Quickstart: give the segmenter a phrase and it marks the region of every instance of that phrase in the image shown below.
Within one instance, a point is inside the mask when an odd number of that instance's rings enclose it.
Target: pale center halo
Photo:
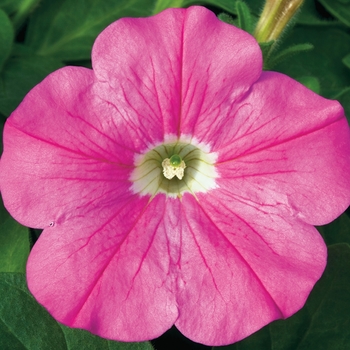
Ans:
[[[131,174],[130,179],[132,183],[132,192],[144,195],[154,195],[158,193],[163,193],[172,198],[181,197],[183,193],[188,192],[194,194],[197,192],[206,192],[217,187],[216,178],[218,178],[218,174],[215,168],[215,164],[217,159],[217,153],[211,152],[209,146],[203,143],[198,143],[195,139],[187,137],[176,138],[173,136],[167,136],[165,141],[157,145],[150,147],[145,151],[135,157],[134,163],[135,167]]]

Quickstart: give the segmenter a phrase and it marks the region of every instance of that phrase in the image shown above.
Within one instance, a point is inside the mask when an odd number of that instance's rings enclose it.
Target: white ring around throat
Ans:
[[[198,143],[194,138],[184,137],[166,136],[164,142],[154,145],[135,157],[134,162],[135,167],[131,174],[130,179],[132,183],[131,190],[135,193],[154,196],[158,193],[164,193],[168,196],[174,198],[181,198],[182,194],[186,192],[194,194],[198,192],[205,192],[217,188],[216,179],[219,177],[215,165],[217,158],[217,153],[210,151],[210,147],[203,143]],[[169,158],[175,154],[179,155],[183,160],[186,165],[182,179],[176,177],[169,179],[164,176],[162,163],[164,159]]]

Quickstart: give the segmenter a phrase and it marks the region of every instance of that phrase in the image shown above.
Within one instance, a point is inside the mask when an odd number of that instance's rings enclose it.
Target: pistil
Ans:
[[[163,171],[163,176],[170,180],[176,176],[180,181],[183,178],[184,174],[184,169],[186,168],[186,164],[178,154],[174,154],[170,158],[165,158],[162,163]]]

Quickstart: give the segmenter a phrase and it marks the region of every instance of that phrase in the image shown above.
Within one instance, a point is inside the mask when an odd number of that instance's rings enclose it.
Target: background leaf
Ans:
[[[298,81],[311,90],[318,94],[320,94],[320,84],[318,79],[312,76],[304,76],[299,78],[298,77]]]
[[[345,114],[349,123],[350,123],[350,87],[343,89],[338,95],[337,94],[334,98],[338,100],[342,105],[345,111]]]
[[[341,21],[348,26],[350,26],[350,1],[346,0],[319,0],[322,5],[335,17],[337,18]]]
[[[252,33],[253,31],[253,21],[249,7],[242,1],[236,1],[236,10],[238,18],[238,27],[248,32],[248,33]]]
[[[77,60],[90,59],[92,45],[98,34],[106,27],[118,18],[125,17],[141,17],[151,15],[155,1],[149,0],[106,0],[102,1],[98,0],[62,0],[56,1],[48,0],[44,0],[30,19],[25,42],[28,46],[32,47],[38,56],[52,57],[65,61],[72,61]]]
[[[10,54],[14,38],[14,30],[11,22],[7,14],[1,9],[0,10],[0,64],[0,70],[1,72],[4,62],[6,61]]]
[[[317,228],[322,235],[325,241],[328,246],[339,243],[346,243],[350,245],[350,217],[345,213],[331,223]]]
[[[24,0],[19,3],[19,4],[16,10],[16,11],[12,17],[12,21],[14,26],[16,30],[16,32],[20,31],[24,23],[27,18],[34,10],[38,5],[41,0]]]
[[[308,25],[314,25],[318,26],[322,25],[325,26],[329,26],[340,25],[339,21],[338,21],[325,13],[320,5],[317,0],[305,0],[300,12],[298,15],[297,20],[298,23]]]
[[[329,98],[333,98],[341,92],[345,88],[350,86],[350,76],[348,68],[342,63],[342,59],[348,54],[350,45],[350,36],[346,32],[339,29],[323,27],[313,27],[297,26],[283,44],[282,47],[287,47],[294,44],[309,42],[314,45],[314,49],[297,55],[291,60],[286,60],[276,65],[273,69],[284,73],[296,79],[306,76],[312,76],[318,79],[322,95]]]
[[[288,47],[275,54],[267,55],[267,61],[264,60],[264,69],[270,70],[271,68],[287,59],[289,59],[293,56],[301,54],[305,53],[304,52],[312,50],[314,48],[312,44],[307,43],[304,43],[300,44],[296,44]]]
[[[25,268],[30,249],[28,228],[25,227],[16,222],[8,213],[1,202],[0,207],[0,272],[25,272]]]
[[[10,15],[17,11],[21,4],[27,0],[0,0],[0,8],[4,10],[8,15]]]
[[[0,297],[1,301],[0,306],[0,348],[5,350],[18,349],[31,349],[29,350],[45,349],[66,350],[67,348],[64,335],[60,327],[34,299],[29,293],[25,285],[25,279],[24,274],[20,274],[0,273]]]
[[[220,9],[229,13],[230,14],[236,14],[236,0],[204,0],[200,1],[196,0],[156,0],[153,13],[155,14],[160,12],[165,9],[171,7],[187,7],[195,5],[199,5],[213,7]],[[261,0],[252,0],[255,1],[259,1],[261,4]],[[250,2],[247,4],[250,5]]]
[[[153,13],[156,14],[162,11],[167,8],[178,8],[183,6],[185,0],[155,0],[155,4],[154,6]]]
[[[65,337],[68,350],[82,350],[82,344],[84,344],[84,350],[143,350],[153,350],[152,344],[148,342],[136,343],[128,343],[112,341],[98,337],[84,330],[75,329],[64,326],[60,324],[60,325]]]
[[[53,58],[45,58],[36,56],[32,56],[22,57],[18,57],[8,61],[5,65],[2,73],[0,76],[0,112],[6,116],[8,116],[18,105],[28,91],[53,71],[63,66],[63,63]]]
[[[27,289],[24,274],[0,273],[0,349],[5,350],[36,350],[40,349],[69,350],[96,350],[152,350],[153,348],[149,342],[139,343],[124,343],[107,340],[93,335],[86,331],[66,327],[56,322],[48,313],[45,309],[38,304]]]

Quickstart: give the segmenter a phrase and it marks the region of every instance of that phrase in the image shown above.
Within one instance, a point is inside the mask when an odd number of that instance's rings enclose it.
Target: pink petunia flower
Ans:
[[[11,214],[24,225],[45,229],[30,254],[27,269],[28,286],[35,297],[59,321],[66,325],[86,329],[103,337],[124,341],[140,341],[155,338],[175,324],[183,334],[194,341],[212,345],[228,344],[244,338],[273,320],[288,317],[300,309],[325,268],[327,254],[325,244],[313,225],[326,224],[343,212],[350,203],[350,145],[349,128],[340,103],[322,98],[285,75],[273,72],[262,72],[262,55],[256,40],[244,31],[219,21],[213,13],[202,7],[192,7],[187,9],[170,9],[150,18],[124,18],[112,24],[99,35],[92,50],[93,69],[66,67],[51,74],[28,94],[6,122],[0,180],[4,202]]]

